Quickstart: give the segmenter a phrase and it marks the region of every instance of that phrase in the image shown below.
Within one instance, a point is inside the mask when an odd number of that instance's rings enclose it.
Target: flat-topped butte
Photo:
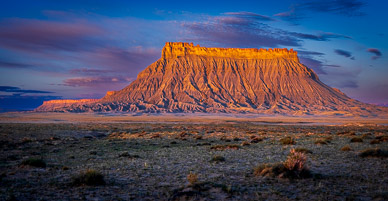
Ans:
[[[280,58],[293,60],[298,62],[297,52],[292,49],[289,50],[285,48],[281,49],[280,48],[268,49],[246,48],[226,48],[200,47],[199,45],[195,46],[191,43],[175,42],[167,42],[164,47],[162,51],[162,58],[168,59],[169,58],[176,58],[182,56],[195,55],[199,56],[218,57],[227,57],[237,59],[276,59]]]

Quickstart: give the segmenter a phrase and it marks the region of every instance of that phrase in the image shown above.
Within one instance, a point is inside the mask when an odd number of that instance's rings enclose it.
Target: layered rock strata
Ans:
[[[300,63],[296,51],[284,49],[267,49],[211,48],[202,47],[187,43],[175,43],[167,42],[162,51],[162,57],[139,74],[136,80],[120,91],[110,92],[103,98],[89,102],[78,102],[61,106],[46,107],[50,103],[46,102],[36,111],[68,111],[73,112],[100,111],[157,112],[201,112],[252,113],[302,115],[308,114],[358,116],[374,116],[388,112],[387,107],[380,107],[363,103],[350,98],[337,89],[328,86],[321,82],[313,70]]]

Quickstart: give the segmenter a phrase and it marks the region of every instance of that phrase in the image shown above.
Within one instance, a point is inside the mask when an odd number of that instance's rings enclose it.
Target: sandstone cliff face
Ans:
[[[44,101],[42,105],[37,108],[36,111],[60,111],[67,107],[72,107],[79,106],[85,104],[90,104],[95,102],[99,100],[100,99],[81,99],[79,100],[56,100]]]
[[[359,102],[348,97],[337,89],[332,88],[322,83],[313,71],[299,62],[296,51],[284,49],[272,49],[268,50],[258,49],[205,48],[186,43],[167,43],[162,52],[162,58],[152,64],[139,74],[136,80],[120,91],[110,92],[100,100],[85,104],[73,104],[60,107],[50,111],[125,111],[140,112],[240,112],[301,115],[305,114],[352,115],[375,115],[383,111],[388,112],[387,108],[373,106]],[[41,107],[38,111],[47,111]]]

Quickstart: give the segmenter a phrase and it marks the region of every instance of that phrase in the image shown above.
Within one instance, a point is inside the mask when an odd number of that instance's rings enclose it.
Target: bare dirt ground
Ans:
[[[126,114],[116,115],[106,114],[6,113],[0,115],[0,200],[388,200],[388,157],[381,155],[377,157],[363,157],[359,155],[364,149],[379,148],[385,153],[388,149],[388,120],[372,119],[285,117],[218,115],[156,115]],[[307,166],[312,174],[309,178],[290,178],[255,175],[253,170],[260,164],[284,162],[293,148],[304,148],[307,152]],[[75,183],[81,172],[93,170],[103,175],[104,184],[92,183]],[[295,144],[282,144],[281,139],[291,137]],[[27,163],[32,160],[38,160],[46,165]],[[341,149],[346,145],[351,149]]]

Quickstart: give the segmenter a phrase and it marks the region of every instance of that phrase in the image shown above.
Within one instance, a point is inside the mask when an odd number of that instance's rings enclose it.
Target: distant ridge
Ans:
[[[191,43],[173,42],[167,42],[163,49],[161,58],[140,73],[135,81],[120,91],[108,92],[106,96],[101,99],[84,101],[67,102],[62,105],[58,102],[45,102],[35,111],[80,112],[98,112],[117,111],[140,112],[175,112],[252,113],[298,115],[375,116],[388,115],[388,108],[363,103],[350,98],[337,89],[328,86],[321,82],[313,70],[300,63],[296,51],[284,49],[257,49],[251,48],[247,49],[233,48],[210,48],[195,46]]]

